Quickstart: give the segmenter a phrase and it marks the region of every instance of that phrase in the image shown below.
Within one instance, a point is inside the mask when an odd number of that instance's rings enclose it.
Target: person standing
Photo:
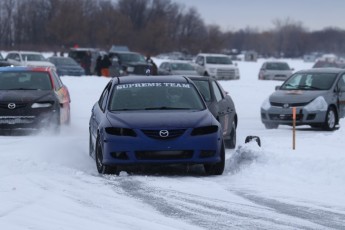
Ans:
[[[101,69],[102,56],[100,55],[99,55],[96,60],[95,68],[95,72],[97,75],[98,76],[102,76]]]
[[[101,62],[101,75],[107,77],[111,76],[110,75],[109,70],[109,68],[112,64],[108,55],[106,54],[105,54],[102,59]]]
[[[85,69],[85,74],[87,75],[91,75],[91,57],[92,59],[91,54],[91,52],[89,51],[88,50],[85,54],[83,61],[83,65]]]

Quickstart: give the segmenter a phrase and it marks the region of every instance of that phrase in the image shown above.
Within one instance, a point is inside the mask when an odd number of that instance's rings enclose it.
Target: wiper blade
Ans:
[[[175,107],[171,107],[164,106],[160,107],[149,107],[144,109],[147,110],[182,110],[191,109],[189,108],[185,108]]]
[[[318,87],[307,85],[300,85],[299,84],[298,89],[309,89],[320,90],[322,90]]]

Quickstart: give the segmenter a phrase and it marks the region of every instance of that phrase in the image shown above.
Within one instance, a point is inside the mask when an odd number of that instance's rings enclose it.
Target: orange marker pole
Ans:
[[[292,112],[293,128],[293,150],[295,150],[295,134],[296,118],[296,107],[292,107]]]

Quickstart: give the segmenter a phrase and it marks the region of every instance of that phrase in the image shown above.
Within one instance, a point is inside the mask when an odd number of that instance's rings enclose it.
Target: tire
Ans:
[[[333,107],[329,107],[329,109],[327,111],[325,121],[323,127],[324,131],[325,130],[331,131],[335,129],[337,122],[337,116],[335,111]]]
[[[266,129],[277,129],[279,125],[278,124],[270,123],[264,123]]]
[[[118,175],[117,169],[115,166],[111,166],[105,165],[103,163],[103,152],[100,139],[101,138],[97,137],[96,145],[95,160],[97,169],[100,174],[116,174]]]
[[[231,137],[228,139],[224,140],[225,146],[228,149],[234,149],[236,146],[237,133],[236,132],[236,125],[234,121],[233,122],[231,127],[231,131],[229,135]]]
[[[222,144],[221,151],[220,153],[221,161],[217,163],[213,164],[204,164],[204,169],[207,175],[222,175],[223,171],[224,173],[225,163],[225,151],[224,144]]]
[[[90,157],[94,157],[94,151],[95,153],[94,144],[92,142],[92,137],[90,132],[89,137],[89,155]]]

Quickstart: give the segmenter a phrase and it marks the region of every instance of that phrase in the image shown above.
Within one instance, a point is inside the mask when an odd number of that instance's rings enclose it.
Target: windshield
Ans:
[[[116,86],[112,95],[110,102],[109,110],[113,111],[130,110],[201,110],[205,109],[204,104],[196,89],[192,84],[186,83],[137,83],[133,84],[121,84]]]
[[[122,63],[135,62],[146,62],[145,57],[139,54],[135,53],[119,53],[119,58]]]
[[[195,70],[193,66],[187,63],[172,63],[171,66],[172,70]]]
[[[50,80],[49,74],[45,72],[0,72],[0,90],[51,90],[52,86]]]
[[[285,90],[329,90],[332,86],[335,80],[337,75],[334,73],[298,73],[296,74],[295,74],[290,78],[282,85],[280,89]]]
[[[22,54],[22,57],[24,61],[46,61],[46,59],[42,56],[44,55],[38,54]]]
[[[232,62],[230,58],[225,56],[207,56],[206,59],[206,63],[211,64],[232,64]]]
[[[267,63],[266,68],[266,69],[271,70],[290,70],[289,65],[286,63],[282,63],[276,62],[274,63]]]

